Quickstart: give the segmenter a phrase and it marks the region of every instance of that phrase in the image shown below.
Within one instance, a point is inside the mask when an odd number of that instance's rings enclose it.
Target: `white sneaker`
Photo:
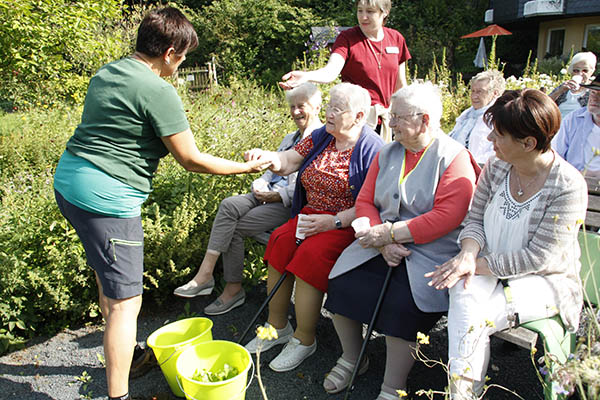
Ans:
[[[294,331],[291,325],[288,321],[286,326],[282,329],[277,329],[278,338],[270,340],[263,340],[257,337],[255,337],[249,342],[244,347],[252,354],[256,353],[260,344],[261,346],[261,352],[266,351],[279,344],[283,344],[287,343],[292,336]],[[271,325],[268,322],[264,324],[265,329]]]
[[[315,353],[317,347],[316,338],[312,345],[308,346],[302,345],[299,339],[292,336],[279,355],[270,362],[269,367],[276,372],[284,372],[292,370],[299,366],[306,358]]]

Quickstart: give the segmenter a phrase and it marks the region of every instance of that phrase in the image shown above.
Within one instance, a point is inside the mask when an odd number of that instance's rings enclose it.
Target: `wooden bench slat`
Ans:
[[[522,327],[518,327],[513,329],[508,329],[494,333],[493,337],[494,336],[519,346],[530,350],[536,346],[538,335],[537,333],[528,329]]]

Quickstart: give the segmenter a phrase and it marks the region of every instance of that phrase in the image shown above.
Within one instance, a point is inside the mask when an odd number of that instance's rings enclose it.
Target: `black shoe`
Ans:
[[[142,376],[148,372],[152,368],[157,365],[157,361],[151,348],[143,348],[136,344],[134,351],[132,362],[129,375],[130,379],[134,379]]]

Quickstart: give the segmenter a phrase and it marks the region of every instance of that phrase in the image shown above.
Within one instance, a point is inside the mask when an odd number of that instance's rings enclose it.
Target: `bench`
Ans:
[[[586,214],[584,230],[579,232],[579,242],[581,250],[581,268],[580,275],[584,291],[584,301],[591,305],[598,306],[598,288],[600,284],[600,269],[595,264],[600,261],[600,237],[597,233],[600,223],[600,180],[596,178],[586,178],[588,189],[588,206]],[[575,335],[565,331],[559,316],[538,320],[522,324],[518,327],[497,332],[493,336],[527,349],[531,351],[536,345],[539,335],[543,340],[545,351],[554,355],[559,362],[564,363],[575,350]],[[553,392],[551,385],[547,384],[544,388],[544,395],[546,400],[564,399],[564,397]]]

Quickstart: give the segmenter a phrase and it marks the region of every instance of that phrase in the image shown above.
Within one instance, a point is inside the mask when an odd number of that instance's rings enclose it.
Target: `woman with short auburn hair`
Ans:
[[[560,113],[555,103],[546,95],[534,88],[506,92],[486,111],[485,119],[494,128],[489,136],[496,154],[489,159],[482,172],[464,228],[459,237],[461,252],[425,276],[431,278],[430,285],[441,291],[449,288],[450,300],[448,326],[450,375],[457,377],[451,381],[451,400],[465,400],[475,398],[481,394],[489,361],[490,345],[489,336],[495,332],[526,322],[559,315],[567,330],[572,332],[577,329],[582,301],[582,293],[579,278],[579,248],[577,236],[587,208],[587,186],[580,173],[550,148],[550,143],[560,126]]]

